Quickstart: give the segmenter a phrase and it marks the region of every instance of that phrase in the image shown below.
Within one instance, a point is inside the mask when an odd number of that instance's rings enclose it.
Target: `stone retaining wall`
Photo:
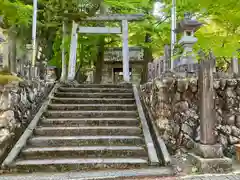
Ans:
[[[23,81],[19,82],[14,82],[4,85],[0,85],[0,160],[3,160],[7,153],[18,139],[38,110],[39,109],[44,98],[46,98],[53,85],[42,81]]]
[[[193,78],[185,79],[172,76],[162,78],[162,80],[156,79],[152,82],[147,83],[141,87],[143,97],[146,103],[151,109],[159,129],[167,145],[172,152],[183,146],[189,149],[193,148],[193,142],[200,142],[200,136],[199,97],[198,78]],[[240,108],[239,104],[240,100],[240,79],[233,79],[221,78],[219,79],[214,79],[214,85],[215,95],[214,99],[215,103],[215,110],[217,122],[216,128],[216,132],[218,136],[218,140],[223,146],[225,155],[229,157],[234,154],[234,147],[233,145],[239,142],[240,132]]]

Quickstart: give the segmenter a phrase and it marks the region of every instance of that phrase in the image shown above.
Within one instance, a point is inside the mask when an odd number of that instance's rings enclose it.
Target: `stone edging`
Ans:
[[[153,116],[151,111],[149,107],[147,106],[144,98],[142,98],[142,94],[140,91],[141,101],[142,102],[145,113],[147,113],[147,116],[149,119],[150,126],[152,126],[152,129],[150,129],[151,133],[154,136],[155,144],[156,142],[159,149],[157,150],[161,151],[158,153],[161,157],[163,160],[164,165],[167,166],[171,165],[172,163],[171,157],[169,153],[165,143],[163,139],[161,137],[157,127],[155,124]]]
[[[150,165],[158,165],[160,163],[158,158],[156,150],[154,146],[154,145],[150,132],[146,118],[144,114],[144,113],[140,99],[137,88],[134,84],[133,87],[134,97],[135,99],[139,116],[142,126],[142,130],[144,135],[146,146],[147,144],[148,156],[150,161]]]

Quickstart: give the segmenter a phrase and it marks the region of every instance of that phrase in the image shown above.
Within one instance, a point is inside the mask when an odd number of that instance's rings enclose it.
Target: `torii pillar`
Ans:
[[[123,63],[123,78],[125,82],[129,82],[130,81],[129,64],[129,55],[128,38],[128,21],[126,20],[122,20],[122,47]]]
[[[72,27],[73,25],[72,30],[72,35],[70,47],[69,62],[68,71],[68,75],[67,80],[69,81],[73,81],[75,77],[76,71],[75,73],[76,63],[77,44],[78,34],[77,32],[78,24],[76,24],[73,20]]]

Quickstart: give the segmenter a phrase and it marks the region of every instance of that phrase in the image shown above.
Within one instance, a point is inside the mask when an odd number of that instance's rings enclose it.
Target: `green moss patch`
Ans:
[[[8,74],[1,74],[0,72],[0,83],[1,85],[5,85],[11,82],[16,81],[22,81],[22,79],[16,76]]]

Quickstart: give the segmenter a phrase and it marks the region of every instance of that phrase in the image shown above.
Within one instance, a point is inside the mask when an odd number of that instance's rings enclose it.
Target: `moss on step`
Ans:
[[[0,71],[0,83],[1,85],[5,85],[11,82],[16,81],[22,81],[22,79],[18,77],[13,75],[10,73],[6,71]]]

